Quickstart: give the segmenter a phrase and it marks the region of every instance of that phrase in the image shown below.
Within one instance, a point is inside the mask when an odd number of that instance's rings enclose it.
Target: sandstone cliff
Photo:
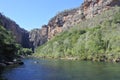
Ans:
[[[39,46],[45,43],[46,42],[47,42],[48,35],[47,37],[48,33],[48,28],[45,24],[44,27],[43,25],[41,29],[34,29],[31,31],[30,31],[29,35],[29,39],[32,44],[32,47],[33,49],[37,47],[38,46]]]
[[[50,19],[50,20],[47,25],[42,25],[44,26],[40,29],[35,29],[29,32],[28,32],[25,30],[20,28],[19,25],[18,25],[13,21],[8,18],[7,18],[1,14],[0,15],[0,24],[6,28],[8,30],[12,31],[13,35],[16,37],[16,41],[21,44],[22,44],[23,47],[32,47],[33,49],[43,44],[54,37],[55,36],[61,32],[65,30],[67,30],[73,26],[78,24],[84,20],[87,19],[91,18],[104,11],[110,9],[114,6],[116,6],[114,5],[120,6],[120,0],[84,0],[83,4],[80,7],[72,9],[66,10],[65,10],[62,12],[61,12],[54,17]]]
[[[30,41],[32,42],[33,47],[35,47],[39,46],[43,44],[54,37],[55,36],[59,33],[65,30],[67,30],[73,26],[78,24],[84,20],[87,19],[91,18],[104,11],[110,9],[114,6],[116,6],[114,5],[120,6],[120,0],[84,0],[83,4],[80,7],[72,9],[61,11],[63,12],[58,13],[55,17],[51,18],[47,25],[45,25],[45,27],[40,28],[42,29],[35,29],[31,31],[29,37],[30,37]]]
[[[24,47],[28,47],[26,48],[30,47],[29,36],[29,35],[28,31],[25,30],[19,27],[19,25],[17,24],[12,20],[6,17],[0,13],[0,25],[1,25],[8,30],[12,32],[12,33],[15,37],[16,41],[22,45]]]
[[[91,18],[95,16],[97,14],[99,14],[104,11],[107,10],[116,5],[116,6],[120,6],[120,0],[84,0],[84,2],[80,7],[73,9],[64,11],[60,13],[54,17],[50,20],[47,26],[48,26],[48,40],[50,39],[57,34],[63,31],[64,30],[66,30],[75,25],[81,22],[82,20]]]

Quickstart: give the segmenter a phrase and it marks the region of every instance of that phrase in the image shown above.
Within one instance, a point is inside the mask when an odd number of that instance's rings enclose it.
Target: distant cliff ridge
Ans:
[[[22,46],[27,48],[30,47],[29,36],[29,35],[28,31],[25,30],[19,27],[19,25],[17,24],[12,20],[6,17],[0,13],[0,25],[7,29],[7,30],[11,31],[14,36],[15,36],[16,42],[20,43]]]

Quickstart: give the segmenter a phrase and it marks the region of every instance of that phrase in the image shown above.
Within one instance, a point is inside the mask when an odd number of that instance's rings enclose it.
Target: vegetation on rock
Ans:
[[[23,48],[21,46],[17,53],[18,55],[27,56],[32,54],[33,53],[32,49],[27,48]]]
[[[0,62],[9,61],[11,61],[19,55],[27,55],[32,53],[32,50],[31,49],[23,48],[19,45],[21,44],[17,44],[11,32],[6,30],[4,27],[0,26]]]
[[[14,37],[16,42],[20,44],[21,44],[22,47],[29,48],[31,47],[31,43],[29,41],[29,32],[23,29],[24,28],[20,28],[20,26],[14,21],[0,13],[0,25],[4,27],[7,31],[11,31],[12,35],[16,36]]]
[[[18,44],[16,44],[14,39],[12,35],[9,31],[5,31],[7,30],[1,26],[0,27],[0,60],[4,59],[8,60],[12,60],[13,57],[17,51],[17,47],[15,46]]]
[[[32,52],[32,50],[27,48],[23,48],[19,45],[21,44],[16,43],[15,39],[11,32],[6,30],[3,26],[0,25],[0,80],[4,80],[5,79],[1,79],[1,72],[3,71],[4,67],[8,66],[6,65],[11,65],[15,64],[22,65],[23,63],[20,59],[19,61],[19,56],[22,55],[27,56],[25,55],[30,55]]]
[[[37,48],[35,54],[32,55],[36,57],[41,57],[58,58],[71,58],[83,60],[103,61],[110,61],[119,62],[120,60],[120,31],[120,7],[115,7],[110,10],[104,12],[100,14],[95,16],[94,18],[83,21],[79,24],[73,27],[69,30],[63,32],[54,37],[53,39],[49,41],[45,44],[44,45]]]

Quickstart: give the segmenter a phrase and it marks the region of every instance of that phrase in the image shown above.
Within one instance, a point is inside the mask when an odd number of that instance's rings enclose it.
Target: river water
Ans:
[[[8,80],[120,80],[120,63],[107,63],[97,62],[81,61],[76,61],[60,60],[56,60],[40,59],[36,59],[28,58],[30,59],[25,59],[23,60],[25,64],[21,66],[10,67],[8,68],[4,71],[2,76]],[[36,60],[39,63],[35,63]]]

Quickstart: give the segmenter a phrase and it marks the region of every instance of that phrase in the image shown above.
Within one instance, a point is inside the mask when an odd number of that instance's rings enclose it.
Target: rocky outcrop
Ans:
[[[21,44],[22,46],[27,48],[30,47],[29,36],[29,35],[28,31],[25,30],[19,27],[19,25],[17,24],[12,20],[6,17],[0,13],[0,25],[1,25],[8,30],[11,31],[15,38],[17,42]]]
[[[79,24],[82,21],[86,19],[87,19],[91,18],[104,11],[109,9],[114,6],[117,5],[119,6],[120,4],[120,0],[84,0],[83,4],[80,7],[68,10],[65,10],[57,14],[55,17],[51,18],[47,25],[44,25],[46,26],[41,28],[43,29],[35,29],[31,31],[29,36],[30,38],[30,40],[35,48],[38,46],[42,45],[43,44],[55,36],[59,33],[65,30],[67,30],[75,25]]]
[[[86,18],[90,18],[96,16],[94,15],[99,14],[103,11],[110,9],[112,7],[117,5],[120,6],[120,0],[84,0],[84,2],[81,7],[83,12],[86,17]]]
[[[46,41],[47,43],[48,33],[48,29],[47,25],[44,25],[44,27],[43,25],[41,29],[33,29],[29,34],[29,39],[32,44],[32,47],[33,49],[36,48],[36,47],[41,45],[45,43]]]
[[[41,29],[33,29],[33,30],[29,32],[19,27],[19,25],[17,24],[12,20],[6,17],[0,13],[0,25],[1,25],[9,31],[11,31],[16,40],[16,42],[17,42],[23,46],[23,47],[28,48],[32,48],[34,51],[34,47],[35,49],[36,47],[41,45],[45,43],[46,41],[47,43],[48,33],[48,29],[47,25],[43,25]]]
[[[51,19],[48,24],[48,40],[55,36],[57,34],[65,30],[66,30],[75,25],[78,24],[85,19],[88,19],[93,17],[97,15],[95,14],[99,14],[103,11],[107,10],[116,5],[119,6],[120,6],[120,0],[84,0],[84,3],[79,7],[74,9],[68,10],[66,10],[60,13]]]
[[[50,20],[48,24],[48,40],[55,36],[57,34],[63,31],[63,30],[67,30],[68,29],[74,25],[79,23],[80,21],[84,19],[84,15],[83,14],[79,12],[79,8],[75,8],[77,9],[66,10],[60,13]]]

